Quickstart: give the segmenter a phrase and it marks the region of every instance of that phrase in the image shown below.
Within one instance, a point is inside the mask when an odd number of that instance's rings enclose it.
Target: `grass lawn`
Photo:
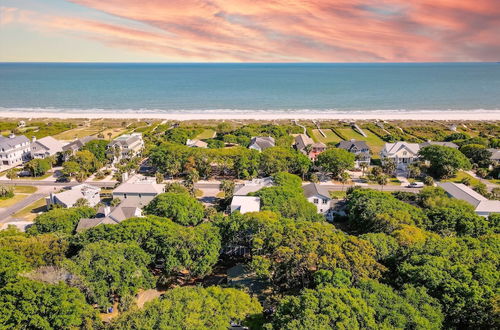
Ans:
[[[17,193],[31,194],[35,193],[38,189],[34,186],[15,186],[14,188],[14,192]]]
[[[27,194],[15,194],[12,198],[4,199],[0,199],[0,208],[6,208],[11,206],[19,202],[28,196]]]
[[[323,129],[321,130],[325,133],[326,137],[322,136],[318,129],[313,129],[315,130],[312,130],[314,136],[317,140],[326,144],[330,142],[337,143],[341,141],[342,139],[331,130],[329,129]]]
[[[445,180],[441,180],[444,182],[448,182],[461,183],[462,179],[467,178],[469,178],[471,185],[476,185],[480,183],[481,183],[481,181],[462,171],[458,171],[456,176]]]
[[[216,131],[212,129],[204,129],[203,132],[202,132],[195,137],[195,139],[209,139],[214,137],[216,133]]]
[[[488,181],[494,184],[500,185],[500,179],[489,179]]]
[[[111,139],[113,139],[122,134],[126,132],[128,130],[125,128],[119,127],[121,128],[114,128],[106,129],[103,131],[101,132],[99,131],[95,134],[102,133],[105,139],[109,139],[109,135],[107,134],[111,133]]]
[[[58,134],[53,137],[60,140],[73,140],[76,138],[81,138],[87,136],[96,134],[100,131],[100,127],[94,127],[90,126],[92,127],[80,127],[68,130]]]
[[[348,139],[354,139],[362,141],[366,141],[371,150],[373,154],[372,157],[375,158],[379,158],[379,154],[383,147],[386,141],[384,141],[374,134],[366,129],[362,130],[367,134],[367,137],[364,137],[360,134],[351,128],[340,128],[336,130],[338,130],[340,134],[344,136]]]
[[[334,199],[344,199],[346,196],[346,191],[330,191],[330,197]]]
[[[47,178],[52,176],[55,173],[50,172],[38,177],[28,177],[30,176],[19,177],[13,180],[43,180]]]
[[[24,220],[29,221],[30,221],[34,219],[38,214],[38,213],[46,210],[46,203],[45,198],[41,198],[26,207],[13,215],[13,217],[26,219]]]

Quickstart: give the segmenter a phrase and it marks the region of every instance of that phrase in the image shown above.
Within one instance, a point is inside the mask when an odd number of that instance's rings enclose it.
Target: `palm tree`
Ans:
[[[347,184],[348,180],[349,182],[350,176],[347,172],[343,171],[339,177],[339,179],[342,184],[342,191],[344,191],[344,186],[346,182]]]
[[[362,176],[365,176],[365,172],[368,168],[368,164],[364,162],[361,162],[360,165],[359,165],[362,171]]]
[[[108,132],[107,134],[108,136],[108,138],[111,142],[112,133],[113,132]]]
[[[381,186],[381,190],[383,190],[383,188],[386,184],[387,186],[388,180],[387,176],[382,174],[382,175],[377,176],[376,180],[379,185]]]

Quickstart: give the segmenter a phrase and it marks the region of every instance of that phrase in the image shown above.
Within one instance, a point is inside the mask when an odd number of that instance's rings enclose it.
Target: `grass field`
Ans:
[[[336,130],[338,130],[340,135],[341,134],[348,139],[354,139],[362,141],[366,141],[371,150],[373,154],[373,158],[378,158],[379,154],[382,149],[385,142],[377,136],[371,132],[365,129],[364,131],[367,135],[367,137],[364,137],[360,134],[351,128],[340,128]]]
[[[41,198],[13,215],[13,217],[17,218],[21,218],[27,221],[31,221],[37,216],[39,212],[42,212],[46,210],[46,203],[45,198]]]
[[[92,127],[80,127],[73,129],[65,131],[54,136],[54,138],[61,140],[73,140],[77,138],[81,138],[87,136],[96,134],[102,129],[98,127],[94,127],[90,126]]]
[[[38,189],[34,186],[15,186],[14,188],[14,192],[17,193],[32,194],[36,192],[37,190]]]
[[[15,194],[12,198],[4,199],[0,199],[0,208],[6,208],[11,206],[19,202],[28,196],[27,194]]]
[[[465,178],[469,178],[471,185],[476,185],[480,183],[481,183],[481,181],[462,171],[458,171],[456,176],[445,180],[441,180],[444,182],[448,182],[461,183],[461,181]]]
[[[215,130],[211,129],[204,129],[203,132],[202,132],[195,137],[195,139],[209,139],[214,137],[216,133]]]
[[[18,177],[15,179],[13,180],[43,180],[47,178],[52,176],[55,173],[50,172],[38,177],[25,176],[23,177]]]
[[[313,129],[315,130],[312,130],[314,136],[317,140],[326,144],[330,142],[337,143],[341,141],[342,139],[330,129],[323,129],[321,130],[325,133],[326,137],[322,136],[318,129]]]

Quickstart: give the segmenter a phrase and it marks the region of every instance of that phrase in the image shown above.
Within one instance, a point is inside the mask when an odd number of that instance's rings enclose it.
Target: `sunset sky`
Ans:
[[[500,61],[500,0],[267,0],[0,0],[0,61],[152,62],[413,62],[442,61]]]

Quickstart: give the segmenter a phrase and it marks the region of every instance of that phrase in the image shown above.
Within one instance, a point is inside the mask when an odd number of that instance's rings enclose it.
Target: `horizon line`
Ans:
[[[0,64],[446,64],[450,63],[457,64],[482,63],[500,63],[500,61],[433,61],[391,62],[382,61],[362,62],[285,62],[236,62],[238,61],[230,62],[167,62],[158,62],[136,61],[0,61]]]

